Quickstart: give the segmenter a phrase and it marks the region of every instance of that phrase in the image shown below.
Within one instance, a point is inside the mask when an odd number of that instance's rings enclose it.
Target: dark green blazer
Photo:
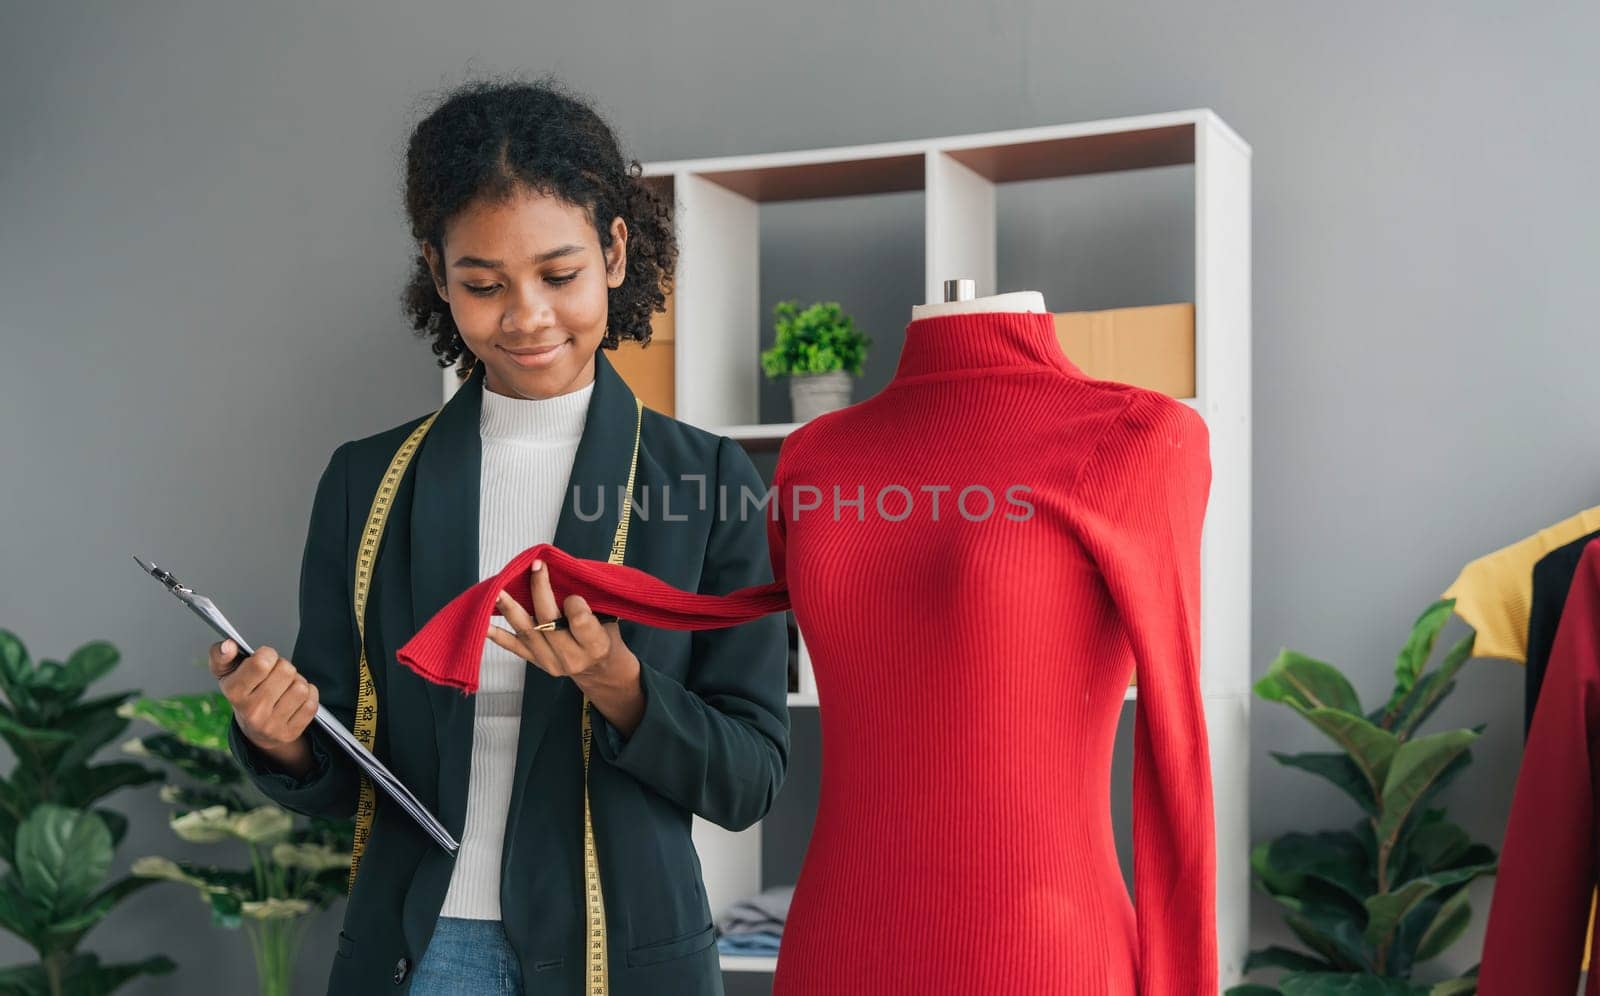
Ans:
[[[691,813],[733,830],[749,827],[765,815],[778,793],[789,755],[785,619],[776,614],[737,627],[686,633],[621,621],[622,638],[641,660],[645,708],[636,732],[626,741],[592,708],[591,806],[607,919],[610,992],[616,996],[665,996],[722,992],[712,921],[691,834]],[[375,753],[460,837],[465,819],[475,699],[425,681],[395,661],[395,651],[447,602],[478,581],[479,426],[484,370],[481,365],[443,408],[401,481],[377,558],[365,621],[365,641],[380,705]],[[571,680],[552,678],[530,663],[523,696],[519,745],[502,859],[501,916],[530,993],[582,993],[583,965],[581,692]],[[760,496],[766,488],[740,444],[645,408],[634,496],[648,505],[634,510],[624,561],[684,590],[715,594],[772,581],[763,514],[738,515],[741,486]],[[290,659],[320,690],[322,704],[351,726],[359,668],[351,588],[357,545],[379,478],[418,420],[337,447],[317,487],[302,565],[299,633]],[[452,860],[380,792],[373,830],[347,907],[328,990],[336,995],[404,992],[431,936],[451,876]],[[585,426],[553,542],[573,555],[604,561],[608,556],[627,480],[636,416],[634,396],[601,348]],[[313,771],[299,780],[273,768],[233,726],[231,747],[259,787],[278,804],[306,815],[349,818],[357,807],[358,777],[347,757],[315,733]],[[718,485],[728,488],[727,513],[719,516]],[[660,512],[663,492],[670,492],[670,520]]]

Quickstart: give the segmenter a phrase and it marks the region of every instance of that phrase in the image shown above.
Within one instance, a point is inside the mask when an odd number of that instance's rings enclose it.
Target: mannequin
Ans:
[[[596,609],[672,629],[713,629],[790,607],[803,630],[818,684],[824,772],[816,821],[786,923],[773,985],[774,996],[850,993],[903,996],[1017,992],[1088,996],[1187,996],[1216,991],[1215,848],[1208,747],[1198,679],[1200,545],[1210,482],[1208,434],[1200,415],[1167,395],[1089,377],[1065,356],[1037,291],[972,298],[971,281],[947,282],[946,301],[914,308],[893,379],[874,397],[801,425],[783,441],[765,520],[774,582],[721,594],[677,591],[618,564],[577,565],[547,550],[557,599],[577,590]],[[522,602],[533,550],[440,612],[398,657],[427,678],[467,688],[476,670],[474,639],[488,620],[497,585]],[[1134,897],[1129,897],[1115,847],[1109,807],[1112,747],[1133,672],[1139,673],[1133,775]]]
[[[974,280],[963,278],[944,281],[945,301],[912,306],[912,320],[955,314],[1006,312],[1021,313],[1047,313],[1042,294],[1036,291],[1020,291],[974,298]]]
[[[1200,535],[1210,484],[1207,431],[1198,414],[1170,397],[1089,377],[1066,356],[1038,290],[974,297],[973,280],[948,280],[944,299],[914,307],[894,377],[876,396],[791,432],[779,456],[769,548],[811,655],[820,703],[824,771],[817,818],[783,933],[773,996],[839,992],[907,996],[1018,992],[1087,996],[1185,996],[1218,991],[1215,926],[1215,851],[1208,750],[1198,684]],[[1109,802],[1111,747],[1133,671],[1138,673],[1133,815],[1136,909],[1126,890],[1112,840]],[[1031,511],[1013,516],[1014,506],[962,505],[972,496],[1027,496]],[[943,489],[953,506],[923,501]]]

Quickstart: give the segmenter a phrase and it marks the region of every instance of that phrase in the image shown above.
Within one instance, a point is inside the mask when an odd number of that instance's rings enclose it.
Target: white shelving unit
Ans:
[[[777,956],[755,956],[721,955],[721,963],[723,971],[771,973],[775,972],[777,963]]]
[[[925,201],[925,301],[940,301],[945,278],[973,277],[979,297],[996,293],[996,189],[1005,183],[1185,164],[1193,164],[1196,397],[1183,400],[1204,416],[1210,430],[1213,480],[1202,548],[1202,684],[1210,747],[1216,817],[1219,963],[1223,988],[1240,981],[1249,921],[1248,743],[1250,694],[1251,302],[1250,147],[1213,112],[1202,109],[1102,121],[881,144],[646,164],[644,175],[673,197],[680,252],[675,293],[675,417],[742,441],[750,449],[777,449],[794,424],[759,424],[759,224],[761,203],[921,190]],[[761,890],[761,827],[734,834],[696,819],[695,839],[713,912]],[[820,707],[802,637],[799,692],[790,696],[791,707]],[[723,957],[724,970],[772,972],[776,958]]]

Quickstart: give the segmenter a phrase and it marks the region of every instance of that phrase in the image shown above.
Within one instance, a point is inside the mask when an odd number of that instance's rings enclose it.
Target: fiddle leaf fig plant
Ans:
[[[113,671],[120,658],[115,646],[101,640],[83,644],[64,661],[32,661],[23,642],[11,631],[0,630],[0,733],[15,757],[14,767],[0,782],[0,857],[6,865],[0,876],[0,927],[18,936],[38,953],[39,962],[0,968],[0,996],[100,996],[143,974],[169,974],[175,966],[167,957],[153,956],[136,963],[102,964],[96,955],[77,951],[88,932],[109,914],[119,902],[148,883],[139,876],[109,880],[115,849],[128,828],[125,816],[96,804],[112,792],[156,780],[160,775],[135,762],[92,763],[95,753],[124,730],[128,721],[117,716],[117,708],[137,691],[85,699],[89,686]]]
[[[1333,665],[1285,649],[1254,688],[1258,697],[1290,708],[1335,744],[1337,751],[1272,755],[1279,763],[1322,778],[1347,795],[1362,816],[1350,829],[1290,833],[1256,846],[1250,861],[1256,885],[1285,909],[1285,923],[1307,951],[1274,946],[1252,952],[1245,968],[1285,970],[1276,987],[1256,984],[1230,988],[1228,996],[1466,996],[1476,991],[1476,971],[1429,986],[1411,982],[1414,966],[1444,953],[1464,932],[1471,918],[1467,889],[1473,879],[1494,874],[1497,856],[1487,845],[1476,843],[1434,803],[1443,789],[1471,763],[1470,749],[1483,727],[1419,734],[1419,729],[1455,687],[1456,678],[1473,651],[1474,636],[1470,633],[1446,651],[1437,669],[1427,669],[1438,637],[1453,612],[1454,600],[1436,601],[1419,617],[1396,660],[1394,688],[1382,706],[1365,711],[1350,681]]]
[[[301,820],[266,800],[247,780],[228,748],[227,732],[232,719],[231,706],[220,692],[139,699],[122,706],[122,715],[156,725],[162,730],[124,743],[127,752],[163,761],[185,778],[163,786],[160,797],[174,807],[168,824],[179,838],[194,843],[242,846],[249,858],[249,868],[231,869],[151,856],[135,861],[132,872],[149,880],[177,881],[195,888],[210,909],[215,925],[244,931],[251,941],[261,996],[285,996],[289,991],[293,968],[307,920],[343,894],[349,866],[353,824],[349,821]]]
[[[852,319],[837,302],[818,302],[802,310],[796,300],[777,302],[773,309],[776,335],[774,345],[760,354],[762,369],[768,378],[823,373],[840,370],[860,376],[871,339],[856,328]]]

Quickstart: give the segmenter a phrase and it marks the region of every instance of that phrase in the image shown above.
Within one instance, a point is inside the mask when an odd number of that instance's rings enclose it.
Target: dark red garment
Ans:
[[[813,662],[821,705],[823,772],[817,819],[783,934],[775,994],[1187,996],[1217,993],[1214,827],[1206,729],[1198,683],[1200,539],[1211,479],[1206,423],[1186,405],[1157,393],[1089,378],[1061,353],[1050,314],[981,313],[911,321],[893,381],[874,398],[810,421],[784,440],[768,531],[775,584],[712,597],[676,591],[635,570],[573,559],[538,546],[446,606],[397,656],[428,678],[472,689],[495,594],[504,585],[526,608],[530,560],[544,555],[558,599],[577,591],[596,609],[675,629],[729,625],[792,604]],[[1109,784],[1114,737],[1133,672],[1138,671],[1133,812],[1135,902],[1130,902],[1113,841]]]
[[[1484,944],[1478,991],[1482,996],[1574,993],[1578,984],[1597,869],[1600,828],[1595,811],[1600,799],[1600,539],[1586,545],[1562,614],[1523,755],[1498,870]],[[1590,972],[1586,996],[1600,996],[1600,972]]]

